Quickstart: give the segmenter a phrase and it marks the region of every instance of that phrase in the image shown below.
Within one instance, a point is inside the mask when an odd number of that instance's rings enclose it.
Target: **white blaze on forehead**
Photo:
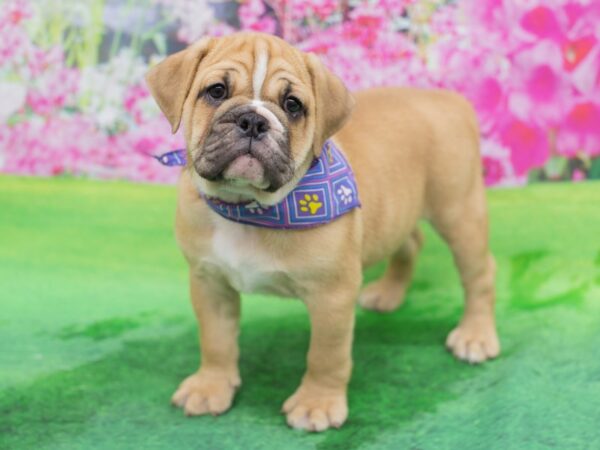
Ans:
[[[253,88],[254,99],[259,100],[261,91],[266,77],[268,65],[268,53],[266,48],[261,47],[256,50],[255,64],[252,82]]]
[[[284,131],[283,125],[274,113],[264,106],[264,102],[260,100],[260,95],[266,78],[269,59],[269,55],[267,47],[260,42],[255,51],[255,62],[252,82],[254,98],[251,103],[254,107],[256,112],[267,119],[271,128],[280,132]]]

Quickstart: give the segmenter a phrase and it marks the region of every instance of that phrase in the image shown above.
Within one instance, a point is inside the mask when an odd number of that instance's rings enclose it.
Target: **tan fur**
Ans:
[[[180,178],[175,234],[190,267],[191,298],[201,329],[202,365],[198,372],[185,380],[172,398],[188,414],[220,414],[230,407],[235,389],[240,385],[237,342],[240,298],[236,288],[301,298],[308,308],[312,330],[306,372],[298,390],[283,404],[289,426],[315,431],[341,426],[347,417],[346,390],[351,371],[351,349],[355,302],[359,295],[363,268],[389,257],[392,262],[383,278],[365,289],[360,297],[361,306],[387,312],[401,304],[423,238],[417,228],[419,219],[428,219],[451,247],[465,289],[466,311],[459,325],[449,334],[447,345],[457,358],[476,363],[497,356],[500,350],[494,322],[494,261],[489,251],[486,203],[479,158],[477,121],[470,106],[463,98],[449,92],[393,88],[367,90],[356,95],[356,106],[347,124],[332,137],[348,158],[356,175],[362,207],[327,225],[308,230],[296,231],[274,230],[236,224],[219,217],[208,208],[197,192],[213,187],[226,200],[250,198],[274,201],[285,196],[307,169],[306,162],[349,116],[353,101],[337,77],[332,76],[315,57],[302,54],[276,38],[255,33],[205,42],[192,50],[197,61],[195,78],[188,84],[185,74],[179,76],[182,95],[159,72],[173,73],[183,57],[167,58],[147,80],[171,123],[179,122],[177,104],[183,103],[183,120],[190,157],[194,157],[216,112],[195,100],[202,85],[221,67],[236,66],[235,93],[229,103],[252,101],[252,76],[256,45],[265,46],[269,53],[268,70],[260,96],[277,116],[282,112],[275,106],[281,87],[277,76],[293,79],[310,113],[301,123],[287,124],[298,177],[269,197],[255,191],[230,193],[203,182],[190,166]],[[173,105],[164,105],[163,88],[172,92]]]

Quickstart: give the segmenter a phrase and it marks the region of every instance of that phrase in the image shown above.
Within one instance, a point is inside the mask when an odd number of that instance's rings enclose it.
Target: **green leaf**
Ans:
[[[591,159],[591,165],[588,174],[588,178],[591,179],[600,179],[600,157],[596,157],[596,158]]]
[[[532,169],[528,174],[528,183],[532,183],[542,181],[543,169]]]
[[[158,34],[158,33],[153,36],[151,40],[157,49],[159,54],[163,55],[166,54],[167,48],[167,44],[165,36],[162,34]]]

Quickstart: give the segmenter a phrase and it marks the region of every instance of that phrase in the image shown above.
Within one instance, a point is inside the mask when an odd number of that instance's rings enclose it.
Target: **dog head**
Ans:
[[[194,181],[200,191],[206,195],[228,201],[256,200],[265,205],[278,203],[290,191],[305,173],[314,157],[318,155],[325,140],[341,128],[351,112],[353,99],[341,81],[326,69],[316,56],[299,51],[277,37],[256,33],[242,33],[225,37],[204,39],[168,57],[149,71],[146,79],[153,96],[170,123],[174,133],[182,123]]]

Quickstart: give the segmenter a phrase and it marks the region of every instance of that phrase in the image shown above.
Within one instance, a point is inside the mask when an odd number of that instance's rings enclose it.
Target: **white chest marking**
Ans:
[[[255,63],[252,83],[253,85],[253,92],[255,100],[260,100],[260,94],[266,77],[268,65],[268,53],[265,48],[261,48],[257,50],[257,54],[255,59]]]
[[[226,278],[231,286],[239,292],[275,294],[285,296],[294,296],[289,278],[276,259],[262,245],[256,234],[256,230],[219,218],[219,223],[213,235],[212,242],[212,254],[206,261],[222,275]]]

